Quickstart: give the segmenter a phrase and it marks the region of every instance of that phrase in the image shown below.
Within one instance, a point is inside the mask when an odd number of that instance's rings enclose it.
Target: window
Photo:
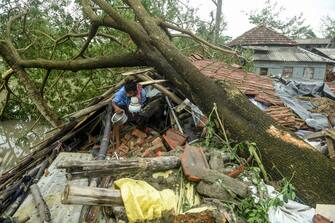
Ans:
[[[305,67],[304,69],[303,78],[306,79],[313,79],[314,77],[314,68],[312,67]]]
[[[260,70],[260,75],[267,75],[268,73],[268,68],[261,67]]]
[[[284,67],[283,69],[282,78],[287,79],[288,79],[292,78],[293,72],[293,67]]]

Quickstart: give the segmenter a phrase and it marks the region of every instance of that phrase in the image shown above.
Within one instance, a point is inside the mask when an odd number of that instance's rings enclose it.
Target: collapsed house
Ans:
[[[24,158],[17,166],[6,172],[0,177],[1,201],[1,212],[5,217],[14,215],[14,219],[24,219],[31,222],[41,221],[68,222],[97,221],[102,218],[134,222],[138,221],[163,219],[167,222],[235,222],[253,216],[252,208],[276,201],[279,206],[272,206],[266,214],[271,222],[275,222],[287,212],[291,213],[285,219],[300,219],[297,221],[311,221],[315,213],[314,209],[291,200],[285,204],[283,196],[272,187],[257,152],[257,148],[254,144],[234,145],[227,138],[224,127],[215,107],[210,117],[205,117],[199,108],[181,95],[178,90],[163,80],[149,69],[126,73],[125,76],[136,75],[143,85],[148,85],[146,89],[150,99],[156,105],[152,108],[153,114],[143,122],[120,125],[125,120],[121,117],[115,120],[110,104],[113,93],[124,83],[121,82],[101,96],[94,99],[88,107],[71,115],[74,119],[53,136],[45,141],[30,155]],[[239,67],[234,67],[221,63],[205,60],[195,54],[191,59],[204,74],[223,81],[227,78],[231,80],[246,94],[256,102],[274,108],[285,108],[282,99],[276,95],[270,78],[243,72]],[[286,120],[290,128],[297,128],[304,122],[299,119],[293,126],[290,120]],[[287,115],[298,119],[291,110]],[[296,209],[286,209],[295,204]],[[252,206],[245,209],[245,202]]]
[[[290,131],[296,132],[298,136],[302,137],[313,146],[324,153],[331,153],[328,155],[334,156],[332,142],[335,139],[333,131],[335,114],[335,82],[309,82],[289,81],[282,79],[273,79],[269,77],[243,71],[240,66],[236,65],[232,66],[221,62],[217,62],[205,59],[199,55],[193,55],[191,59],[193,63],[202,73],[210,78],[223,81],[228,80],[234,84],[240,90],[259,108],[269,115],[278,123]],[[327,143],[331,145],[328,149],[324,140],[312,138],[318,142],[306,140],[311,138],[307,135],[324,129],[331,129],[331,140]]]

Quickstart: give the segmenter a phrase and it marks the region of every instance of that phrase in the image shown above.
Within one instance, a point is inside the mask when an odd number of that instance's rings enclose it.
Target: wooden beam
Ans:
[[[335,139],[335,129],[333,128],[331,129],[326,129],[318,132],[307,134],[309,135],[304,136],[304,139],[315,139],[327,136],[333,139],[334,141]]]
[[[120,75],[124,76],[128,76],[135,75],[148,72],[150,71],[154,71],[154,68],[150,67],[148,68],[146,68],[133,70],[126,72],[125,72]]]
[[[335,160],[335,153],[333,139],[329,137],[324,138],[326,139],[327,145],[329,156],[330,159]]]
[[[165,157],[147,158],[128,159],[116,160],[94,160],[85,162],[71,161],[64,162],[57,168],[64,168],[73,176],[79,176],[83,177],[92,176],[98,177],[99,176],[106,176],[115,174],[119,174],[123,172],[138,171],[148,170],[153,171],[163,171],[180,167],[180,159],[175,156],[163,156]]]
[[[166,80],[150,80],[148,81],[143,81],[138,83],[143,86],[154,84],[162,83],[168,81]]]
[[[123,205],[123,203],[121,195],[120,190],[116,190],[103,188],[87,187],[83,187],[73,186],[67,185],[64,190],[61,200],[62,204],[76,204],[85,205],[106,206]]]
[[[44,199],[43,198],[39,188],[37,184],[32,184],[34,185],[31,185],[30,189],[34,202],[39,214],[40,222],[42,223],[51,222],[51,216],[50,211]]]
[[[169,97],[177,104],[180,104],[184,101],[181,99],[176,95],[165,87],[159,84],[153,84],[154,87],[158,90],[165,95]],[[138,77],[143,81],[150,81],[155,80],[146,74],[139,74]]]

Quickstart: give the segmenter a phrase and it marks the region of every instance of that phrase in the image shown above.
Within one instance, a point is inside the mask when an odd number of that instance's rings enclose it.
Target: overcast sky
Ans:
[[[335,16],[335,0],[277,0],[279,6],[283,6],[286,10],[287,16],[298,15],[301,11],[306,19],[306,24],[310,24],[317,35],[320,35],[321,17],[328,15]],[[226,32],[224,31],[225,35],[231,36],[234,38],[240,35],[249,29],[253,27],[253,25],[249,23],[247,17],[243,12],[249,12],[250,10],[259,9],[263,8],[265,0],[223,0],[223,13],[228,24]],[[191,0],[194,7],[198,7],[200,16],[203,19],[208,19],[210,11],[214,9],[215,7],[211,0]]]

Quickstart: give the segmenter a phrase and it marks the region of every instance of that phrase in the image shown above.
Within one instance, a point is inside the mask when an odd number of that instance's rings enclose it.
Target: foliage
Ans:
[[[322,32],[324,37],[329,38],[335,38],[335,17],[327,16],[326,16],[322,18]]]
[[[80,34],[87,33],[90,27],[90,21],[83,16],[80,1],[74,0],[57,2],[53,0],[26,0],[22,1],[2,0],[0,10],[0,38],[4,38],[7,23],[10,17],[26,11],[27,13],[19,20],[14,23],[11,30],[11,39],[16,49],[21,49],[20,56],[25,59],[34,59],[41,58],[45,59],[64,60],[73,59],[79,52],[85,41],[85,37],[66,37],[67,34]],[[61,116],[71,113],[83,107],[89,99],[103,92],[106,88],[121,79],[115,76],[121,70],[101,69],[102,70],[72,72],[52,71],[47,79],[43,94],[49,105]],[[213,21],[203,21],[197,15],[198,9],[192,7],[189,0],[164,0],[158,1],[142,0],[143,4],[154,16],[162,18],[185,29],[191,30],[202,37],[207,37],[213,28]],[[111,29],[100,27],[98,31],[112,36],[118,41],[96,35],[83,55],[86,57],[115,55],[125,52],[136,52],[136,47],[127,34]],[[39,115],[35,106],[26,93],[24,83],[20,83],[14,74],[10,79],[8,85],[12,91],[4,113],[0,119],[36,119]],[[204,48],[189,38],[173,38],[174,43],[187,56]],[[43,81],[47,74],[47,70],[35,69],[27,69],[29,76],[33,81],[37,88],[41,89]],[[124,18],[134,19],[134,15],[131,9],[120,0],[110,0]],[[4,73],[8,68],[0,63],[0,73]],[[222,37],[222,43],[226,39]],[[96,12],[101,15],[100,11]]]
[[[257,25],[263,24],[269,27],[279,31],[285,35],[295,39],[298,38],[308,38],[317,37],[313,31],[310,26],[305,24],[305,20],[302,13],[289,17],[284,18],[282,15],[285,13],[285,8],[278,6],[278,2],[272,2],[271,0],[267,0],[263,9],[257,10],[253,10],[246,13],[248,17],[250,23]]]

